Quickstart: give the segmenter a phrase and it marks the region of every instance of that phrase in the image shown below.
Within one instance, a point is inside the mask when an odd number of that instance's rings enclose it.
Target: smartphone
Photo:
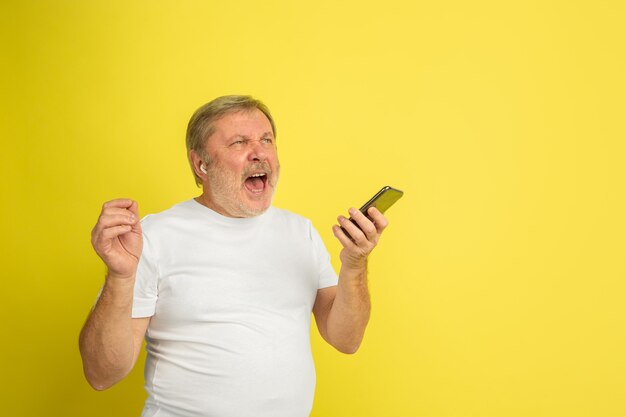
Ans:
[[[364,215],[371,220],[370,216],[367,214],[367,210],[371,207],[376,207],[380,212],[384,214],[386,210],[390,207],[399,199],[403,196],[404,192],[389,186],[385,186],[378,192],[359,209]],[[354,219],[350,218],[349,220],[358,227],[359,227]],[[350,236],[346,230],[342,226],[342,229],[346,235]]]

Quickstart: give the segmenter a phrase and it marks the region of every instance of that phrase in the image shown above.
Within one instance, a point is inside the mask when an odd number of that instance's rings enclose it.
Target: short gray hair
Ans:
[[[243,111],[250,111],[257,109],[264,113],[271,125],[274,137],[276,137],[276,129],[274,121],[267,106],[259,100],[247,95],[229,95],[219,97],[205,104],[196,110],[192,116],[188,124],[186,136],[186,141],[187,155],[192,149],[204,159],[209,159],[204,150],[207,140],[215,131],[214,122],[228,113]],[[189,162],[197,185],[202,184],[201,179],[195,172],[191,159],[189,157]]]

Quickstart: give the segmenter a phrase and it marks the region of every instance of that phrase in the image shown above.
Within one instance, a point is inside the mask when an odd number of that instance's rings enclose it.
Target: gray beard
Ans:
[[[216,162],[206,161],[209,181],[209,192],[213,203],[236,217],[254,217],[263,214],[269,207],[261,209],[256,209],[248,206],[239,198],[239,194],[244,181],[251,171],[261,169],[267,172],[267,180],[266,187],[271,187],[272,199],[276,189],[280,172],[280,165],[277,166],[276,173],[276,179],[272,180],[272,173],[269,166],[266,162],[260,163],[256,163],[247,167],[242,178],[236,178],[227,174],[228,171],[222,168],[220,164]]]

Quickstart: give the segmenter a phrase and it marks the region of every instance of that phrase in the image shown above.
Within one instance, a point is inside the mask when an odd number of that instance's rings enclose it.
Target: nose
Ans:
[[[254,161],[263,161],[267,159],[267,153],[262,144],[261,141],[252,141],[250,145],[250,147],[249,160]]]

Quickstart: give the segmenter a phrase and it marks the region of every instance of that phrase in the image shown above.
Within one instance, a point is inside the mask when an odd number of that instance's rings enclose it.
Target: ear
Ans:
[[[189,150],[189,160],[195,174],[199,177],[203,179],[207,178],[206,177],[206,171],[203,172],[202,168],[205,166],[204,162],[197,152],[193,150]]]

